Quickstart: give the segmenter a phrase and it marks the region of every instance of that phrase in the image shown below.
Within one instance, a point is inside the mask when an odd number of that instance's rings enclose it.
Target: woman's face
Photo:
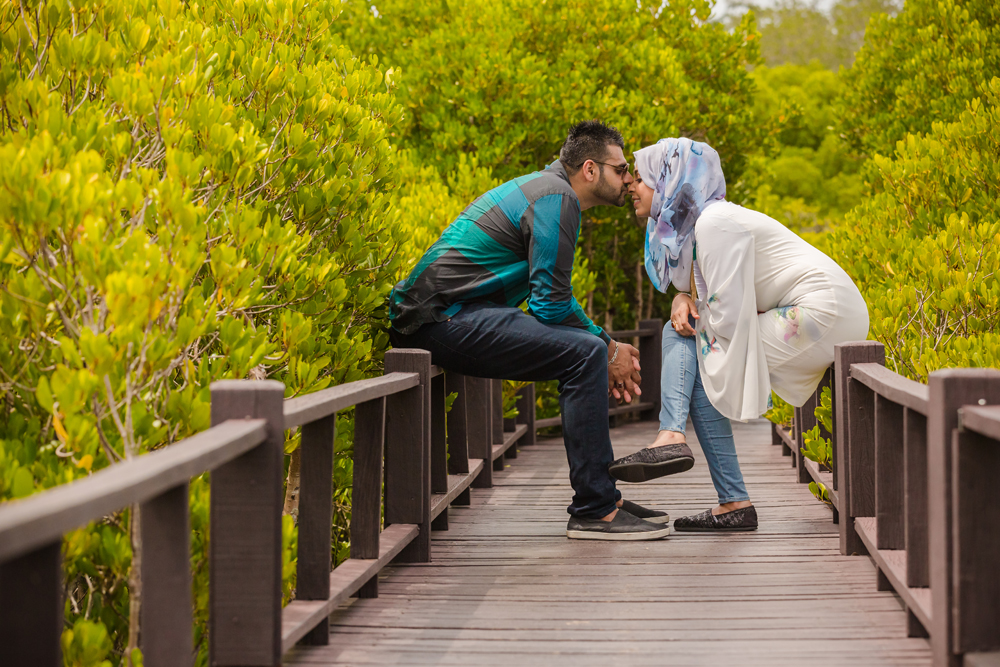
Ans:
[[[635,210],[636,216],[641,219],[649,216],[654,192],[650,186],[644,183],[637,169],[634,169],[634,181],[629,186],[628,191],[632,199]]]

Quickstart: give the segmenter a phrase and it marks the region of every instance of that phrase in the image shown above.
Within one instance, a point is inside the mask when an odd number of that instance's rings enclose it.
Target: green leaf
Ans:
[[[18,467],[13,476],[11,488],[11,493],[14,498],[22,498],[31,495],[35,490],[35,481],[31,473],[25,467]]]

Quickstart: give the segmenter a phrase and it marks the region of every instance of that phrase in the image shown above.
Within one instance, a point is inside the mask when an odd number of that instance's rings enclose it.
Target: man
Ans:
[[[394,287],[390,302],[391,340],[395,346],[422,348],[432,352],[432,362],[444,369],[473,376],[531,381],[559,379],[564,438],[574,492],[566,535],[571,538],[622,540],[657,539],[668,534],[667,515],[622,500],[607,469],[613,458],[607,411],[609,393],[627,401],[640,394],[638,352],[633,346],[616,343],[587,317],[572,294],[571,276],[582,211],[597,205],[623,206],[631,179],[620,132],[595,120],[573,126],[557,160],[541,171],[509,181],[478,198],[443,233],[420,260],[408,278]],[[527,314],[517,307],[527,299]]]

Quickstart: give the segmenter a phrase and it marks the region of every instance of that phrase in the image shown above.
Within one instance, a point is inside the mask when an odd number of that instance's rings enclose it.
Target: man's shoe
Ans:
[[[623,499],[621,508],[627,512],[638,518],[643,519],[652,523],[663,524],[669,523],[670,518],[668,513],[643,507],[633,502]]]
[[[728,532],[751,531],[756,530],[759,525],[755,508],[751,506],[714,516],[710,510],[691,516],[678,518],[674,523],[674,528],[679,532]]]
[[[693,453],[686,443],[679,443],[651,448],[646,448],[628,456],[616,460],[609,465],[609,473],[618,480],[627,482],[640,483],[664,476],[684,472],[691,469],[694,464]]]
[[[598,519],[585,519],[573,517],[569,520],[566,533],[568,538],[615,541],[632,541],[661,539],[669,534],[670,530],[669,525],[652,523],[637,517],[620,508],[614,518],[610,521],[605,521]]]

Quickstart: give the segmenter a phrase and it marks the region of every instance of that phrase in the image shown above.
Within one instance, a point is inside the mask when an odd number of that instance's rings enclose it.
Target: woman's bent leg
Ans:
[[[701,383],[700,377],[696,377],[694,384],[691,405],[691,415],[696,434],[705,456],[713,482],[717,491],[720,505],[749,500],[737,457],[731,423],[710,402]]]

